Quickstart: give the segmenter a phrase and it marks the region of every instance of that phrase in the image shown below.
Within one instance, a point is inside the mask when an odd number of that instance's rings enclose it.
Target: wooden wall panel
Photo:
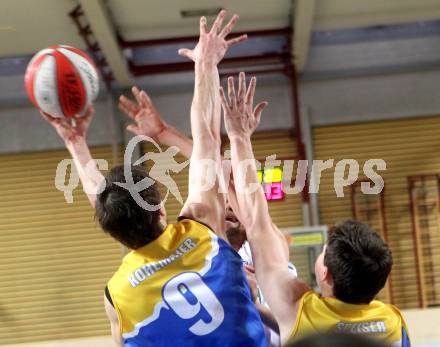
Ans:
[[[66,203],[63,193],[55,188],[55,175],[58,162],[71,157],[66,151],[50,151],[44,152],[0,156],[0,264],[0,345],[14,343],[108,335],[110,331],[103,305],[103,290],[108,280],[121,261],[121,251],[119,245],[103,232],[94,220],[94,213],[80,185],[74,191],[72,204]],[[112,153],[109,145],[92,149],[94,158],[106,159],[112,167]]]

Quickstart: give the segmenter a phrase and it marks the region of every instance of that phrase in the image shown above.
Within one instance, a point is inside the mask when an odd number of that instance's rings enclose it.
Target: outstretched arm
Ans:
[[[119,99],[119,109],[136,123],[127,126],[127,130],[131,132],[135,135],[142,135],[149,136],[162,145],[178,147],[182,155],[189,159],[191,157],[193,146],[193,141],[165,122],[158,111],[155,107],[151,99],[146,92],[133,86],[132,93],[136,102],[135,102],[126,97],[121,95]],[[238,211],[236,200],[236,194],[232,177],[228,186],[228,199],[235,212]],[[229,178],[225,177],[226,182]],[[239,215],[236,216],[240,219]]]
[[[285,341],[288,337],[295,322],[299,299],[309,288],[295,277],[288,269],[288,254],[284,237],[272,222],[263,190],[258,179],[250,137],[253,132],[259,124],[261,113],[267,103],[260,103],[253,109],[253,99],[256,81],[254,77],[251,81],[249,88],[246,93],[245,76],[241,72],[240,77],[238,96],[235,92],[233,78],[228,78],[229,94],[229,101],[221,89],[221,94],[226,128],[231,144],[231,154],[232,166],[237,193],[237,201],[241,216],[251,248],[257,280],[270,307],[278,323],[282,339]]]
[[[52,125],[63,140],[74,161],[77,170],[85,192],[92,206],[95,207],[96,195],[103,182],[104,177],[97,168],[86,142],[86,133],[93,117],[94,111],[90,106],[85,115],[82,117],[78,115],[74,119],[75,126],[73,125],[66,119],[54,118],[42,112],[40,112],[45,119]]]
[[[189,217],[208,225],[214,231],[223,236],[224,227],[225,199],[219,191],[218,173],[222,172],[220,150],[221,141],[220,134],[221,108],[219,97],[219,76],[217,66],[230,46],[245,39],[245,36],[227,41],[225,39],[237,21],[239,16],[234,15],[228,24],[221,30],[223,20],[226,15],[226,11],[221,11],[213,24],[212,29],[208,31],[205,16],[200,19],[200,39],[194,50],[183,49],[179,50],[179,54],[187,57],[195,62],[195,82],[194,95],[191,110],[191,128],[193,140],[193,147],[190,164],[189,175],[188,198],[181,212],[181,216]]]

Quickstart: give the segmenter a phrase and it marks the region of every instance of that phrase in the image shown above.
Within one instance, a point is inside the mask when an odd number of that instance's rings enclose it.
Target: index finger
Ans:
[[[134,113],[137,113],[139,110],[139,106],[134,103],[134,102],[123,95],[121,95],[119,99],[119,103],[124,107],[130,111]]]
[[[122,95],[118,104],[118,106],[121,112],[128,116],[130,118],[134,119],[136,114],[140,111],[139,107],[135,106],[130,100],[126,99],[127,103],[122,100]]]

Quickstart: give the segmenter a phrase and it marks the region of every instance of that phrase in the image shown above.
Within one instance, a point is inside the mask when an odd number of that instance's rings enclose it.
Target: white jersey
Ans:
[[[246,240],[238,252],[244,263],[251,266],[254,266],[250,246]],[[281,342],[280,336],[278,333],[266,326],[265,327],[267,332],[269,343],[268,347],[281,347]],[[269,307],[259,287],[257,287],[258,293],[258,297],[257,299],[259,303],[265,305],[263,306]],[[297,272],[296,268],[293,264],[289,262],[288,267],[291,272],[297,277]]]

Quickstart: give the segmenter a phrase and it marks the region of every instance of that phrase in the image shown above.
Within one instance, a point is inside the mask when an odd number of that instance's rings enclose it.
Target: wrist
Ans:
[[[217,69],[217,64],[210,60],[206,60],[202,59],[201,60],[197,60],[195,63],[195,69],[198,70],[206,70]]]
[[[72,139],[65,139],[64,141],[66,148],[70,151],[72,151],[76,149],[87,145],[85,137],[76,137]]]
[[[165,140],[169,134],[172,130],[172,129],[167,123],[163,122],[161,127],[156,136],[155,140],[162,144],[163,144]]]
[[[250,143],[251,134],[241,133],[234,133],[232,134],[228,134],[229,139],[231,143],[233,142],[243,144]]]

